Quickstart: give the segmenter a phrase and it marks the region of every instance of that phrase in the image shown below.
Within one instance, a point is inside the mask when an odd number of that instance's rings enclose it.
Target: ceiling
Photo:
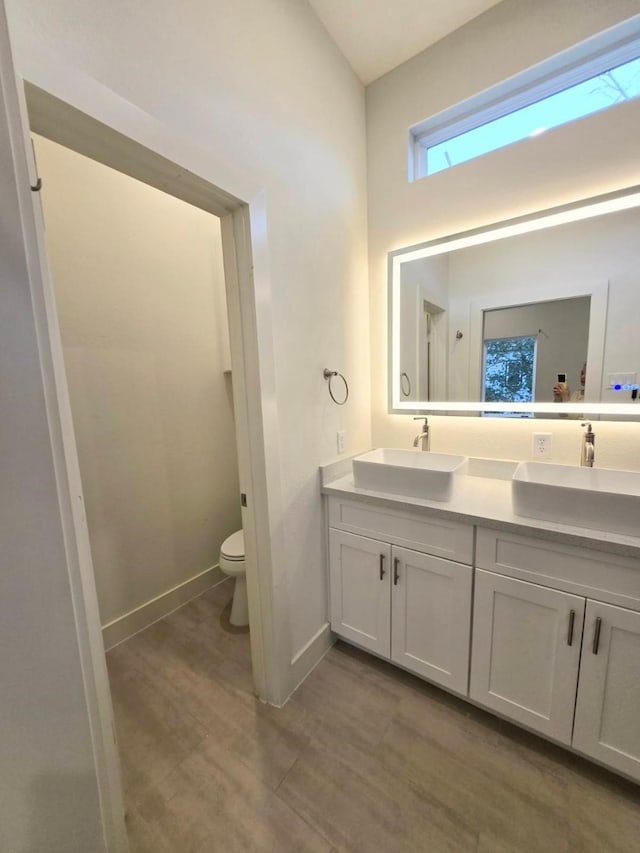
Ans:
[[[501,0],[308,0],[316,13],[362,82],[366,85],[418,53],[498,3]]]

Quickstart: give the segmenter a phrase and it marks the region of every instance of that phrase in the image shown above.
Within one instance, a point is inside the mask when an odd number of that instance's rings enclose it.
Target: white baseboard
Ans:
[[[216,565],[187,580],[125,614],[102,626],[103,642],[107,651],[175,610],[187,602],[221,581],[226,577]]]
[[[305,679],[326,654],[335,642],[335,638],[331,631],[329,621],[317,631],[305,645],[292,659],[291,663],[290,682],[291,686],[290,695]]]

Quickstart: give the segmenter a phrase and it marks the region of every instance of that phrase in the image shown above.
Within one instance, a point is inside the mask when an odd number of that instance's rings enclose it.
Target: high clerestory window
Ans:
[[[410,180],[428,176],[524,139],[536,137],[551,129],[640,96],[640,22],[632,19],[507,81],[412,128],[412,156],[410,164]]]

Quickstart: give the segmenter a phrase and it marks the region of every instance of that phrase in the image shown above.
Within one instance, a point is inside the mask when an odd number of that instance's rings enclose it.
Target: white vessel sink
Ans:
[[[621,471],[610,469],[592,468],[534,462],[523,462],[518,465],[512,480],[513,511],[518,515],[611,532],[640,536],[640,472]]]
[[[352,461],[354,481],[356,487],[368,490],[433,500],[444,501],[450,500],[452,494],[455,474],[463,467],[467,457],[450,454],[436,453],[402,449],[380,448],[356,458]]]

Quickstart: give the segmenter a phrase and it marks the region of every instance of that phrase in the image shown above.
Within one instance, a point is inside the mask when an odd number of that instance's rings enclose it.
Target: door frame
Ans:
[[[27,181],[35,187],[38,177],[29,135],[30,129],[199,207],[220,216],[234,384],[234,407],[241,491],[247,493],[247,507],[241,510],[245,537],[253,676],[257,696],[278,706],[289,696],[290,664],[287,603],[274,597],[273,566],[282,564],[280,459],[277,406],[268,404],[276,399],[268,260],[266,200],[263,191],[253,192],[248,202],[218,187],[197,167],[190,167],[184,160],[203,163],[202,156],[184,137],[176,141],[175,133],[92,81],[93,91],[84,90],[78,106],[22,78],[17,78],[17,106],[21,119],[14,128],[16,172],[25,192],[24,232],[30,261],[35,320],[40,342],[40,362],[47,393],[50,434],[57,472],[59,509],[67,543],[68,574],[73,601],[107,851],[126,850],[123,800],[110,694],[73,426],[53,290],[46,253],[42,207],[37,193],[28,194]],[[194,157],[167,156],[167,151],[190,154]]]

